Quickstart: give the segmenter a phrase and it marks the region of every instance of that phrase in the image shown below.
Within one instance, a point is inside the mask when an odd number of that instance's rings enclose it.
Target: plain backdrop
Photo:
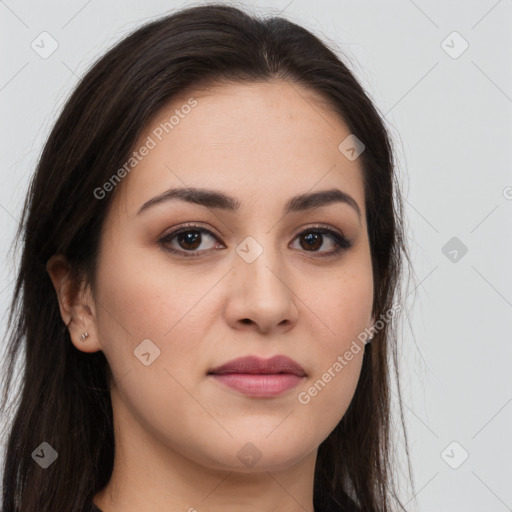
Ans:
[[[511,147],[512,137],[512,0],[453,1],[399,0],[388,1],[278,0],[231,3],[250,6],[254,13],[280,14],[302,25],[339,48],[347,65],[355,74],[384,116],[396,148],[400,179],[403,185],[409,241],[414,267],[414,280],[408,297],[415,297],[401,334],[400,357],[405,415],[416,487],[414,492],[403,488],[402,498],[411,511],[440,512],[500,512],[512,509],[512,371],[512,273],[511,269],[512,167]],[[0,36],[2,51],[0,70],[1,131],[0,136],[0,256],[4,262],[0,271],[1,340],[4,347],[7,305],[11,295],[16,261],[9,251],[29,181],[46,138],[67,96],[92,62],[121,37],[144,22],[191,4],[169,0],[121,1],[76,0],[43,2],[0,0]],[[31,45],[46,31],[59,46],[45,59]],[[399,472],[406,469],[398,460]]]

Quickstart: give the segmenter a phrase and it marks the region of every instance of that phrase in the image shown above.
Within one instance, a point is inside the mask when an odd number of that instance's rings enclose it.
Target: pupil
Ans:
[[[186,247],[190,249],[195,249],[201,243],[196,243],[200,238],[200,234],[197,232],[186,232],[186,233],[179,234],[178,239],[181,245],[182,241],[185,245],[193,245],[193,247]],[[196,242],[195,245],[194,246],[194,242]]]
[[[320,239],[320,235],[311,233],[304,237],[307,241],[308,246],[311,248],[318,248],[318,242]]]

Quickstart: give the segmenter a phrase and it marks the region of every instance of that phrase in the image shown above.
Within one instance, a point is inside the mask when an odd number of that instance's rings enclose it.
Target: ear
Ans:
[[[78,282],[73,275],[71,268],[65,257],[61,253],[51,257],[46,264],[46,269],[51,279],[57,295],[61,316],[69,331],[72,342],[78,350],[89,353],[101,350],[97,329],[94,302],[90,289],[84,282]],[[85,337],[81,337],[85,333],[89,335]]]

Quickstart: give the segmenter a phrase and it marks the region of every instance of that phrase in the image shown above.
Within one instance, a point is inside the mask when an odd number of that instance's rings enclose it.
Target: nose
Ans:
[[[243,258],[237,255],[234,261],[234,267],[230,275],[229,291],[226,310],[227,322],[233,328],[239,330],[254,330],[261,333],[284,332],[292,328],[296,324],[298,317],[298,311],[296,305],[297,298],[293,291],[293,285],[290,274],[284,270],[284,266],[279,262],[275,252],[265,249],[260,256],[250,263]]]

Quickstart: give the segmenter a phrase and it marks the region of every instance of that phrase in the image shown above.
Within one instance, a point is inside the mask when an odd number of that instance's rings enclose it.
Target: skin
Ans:
[[[111,389],[115,425],[116,455],[112,479],[93,500],[104,512],[219,511],[313,511],[313,476],[318,447],[342,418],[354,394],[361,368],[363,349],[306,405],[299,402],[297,394],[310,388],[350,346],[360,332],[372,325],[373,281],[360,159],[349,161],[337,147],[351,133],[340,117],[316,94],[296,84],[281,82],[250,84],[220,84],[176,98],[153,118],[139,139],[138,149],[158,124],[193,96],[198,103],[118,185],[102,232],[95,290],[75,284],[61,255],[51,259],[47,267],[60,300],[61,312],[75,346],[85,352],[103,351],[114,373]],[[240,356],[255,355],[266,358],[284,353],[302,365],[307,375],[298,386],[272,398],[250,397],[214,381],[207,374],[210,369]],[[237,198],[241,207],[233,213],[173,199],[136,214],[142,204],[172,187],[182,186],[211,188]],[[361,211],[361,219],[349,204],[337,203],[283,216],[283,206],[292,196],[336,187],[354,198]],[[171,254],[157,240],[185,222],[198,224],[219,238],[202,233],[197,258]],[[312,250],[299,234],[318,223],[344,234],[354,245],[334,256],[321,257],[337,248],[333,239],[325,234]],[[147,367],[133,353],[144,339],[151,339],[161,354]],[[250,235],[264,251],[249,264],[235,250]],[[236,456],[248,441],[255,447],[245,449],[262,456],[251,468]],[[185,253],[188,246],[175,240],[166,244]],[[90,337],[79,340],[85,330]]]

